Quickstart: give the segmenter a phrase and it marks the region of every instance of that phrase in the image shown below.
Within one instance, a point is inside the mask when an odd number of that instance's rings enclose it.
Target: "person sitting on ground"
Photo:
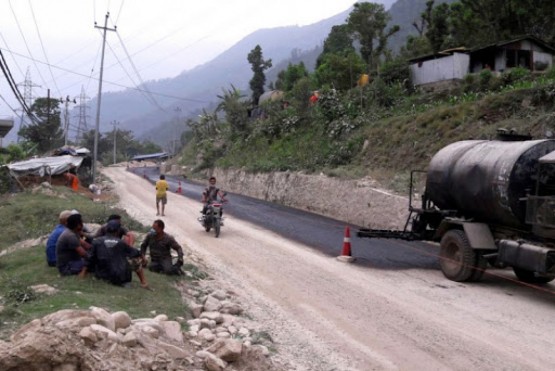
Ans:
[[[84,258],[90,248],[90,244],[81,239],[81,233],[83,226],[82,216],[79,214],[72,214],[67,219],[66,230],[64,230],[58,239],[56,246],[57,268],[62,276],[79,274],[84,266]]]
[[[132,281],[132,270],[134,270],[139,278],[141,287],[149,288],[142,268],[143,258],[139,250],[129,245],[119,237],[121,226],[117,220],[110,220],[105,227],[105,235],[98,237],[93,240],[92,247],[85,261],[85,265],[79,276],[84,277],[88,271],[94,271],[97,278],[105,280],[115,285],[125,286]]]
[[[182,248],[176,241],[174,237],[164,232],[165,225],[163,221],[158,219],[153,222],[152,229],[147,235],[141,245],[141,254],[144,259],[148,247],[150,250],[151,261],[148,267],[150,271],[172,275],[178,275],[182,273],[180,268],[183,264],[183,258],[184,256]],[[178,259],[176,265],[172,264],[171,249],[177,251]]]
[[[108,217],[107,223],[103,225],[98,229],[94,235],[94,239],[95,238],[107,235],[107,226],[110,221],[115,221],[119,226],[117,233],[117,237],[123,240],[126,244],[130,246],[134,246],[135,241],[135,237],[133,233],[128,230],[127,228],[123,227],[121,221],[122,217],[117,214],[113,214]]]
[[[59,218],[59,224],[57,224],[49,236],[46,243],[46,258],[48,266],[52,267],[56,267],[56,244],[59,238],[62,233],[66,228],[67,218],[73,213],[69,210],[65,210],[60,213]]]

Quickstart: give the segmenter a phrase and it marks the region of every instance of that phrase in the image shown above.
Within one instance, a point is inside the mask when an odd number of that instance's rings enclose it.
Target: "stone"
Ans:
[[[210,295],[209,295],[206,300],[204,304],[204,310],[209,312],[218,311],[221,307],[222,306],[219,300]]]
[[[223,331],[225,332],[217,332],[216,335],[217,338],[231,338],[231,334],[229,332]]]
[[[243,308],[238,304],[234,303],[229,303],[224,304],[220,310],[223,313],[228,313],[234,315],[239,315],[243,312]]]
[[[70,329],[78,328],[77,329],[89,326],[92,324],[96,324],[97,322],[96,318],[90,317],[77,317],[79,318],[74,318],[60,321],[55,324],[55,326],[61,329],[67,329],[72,330]]]
[[[208,371],[219,371],[224,370],[227,365],[226,362],[214,355],[210,353],[206,356],[205,361],[205,366]]]
[[[210,355],[211,353],[207,351],[203,350],[202,350],[195,352],[195,356],[199,358],[204,359]]]
[[[103,326],[113,332],[116,328],[115,327],[114,319],[112,318],[111,314],[102,308],[93,306],[90,309],[91,314],[96,318],[98,324]]]
[[[89,327],[83,327],[79,333],[80,338],[85,342],[85,344],[90,346],[98,341],[98,338],[95,332]]]
[[[58,290],[55,288],[46,284],[37,284],[39,285],[35,285],[28,287],[32,290],[37,293],[42,294],[51,295],[57,292]]]
[[[255,349],[261,353],[262,355],[267,356],[270,354],[270,353],[267,347],[263,345],[257,344],[251,346],[251,349]]]
[[[184,359],[187,357],[187,353],[182,349],[174,345],[166,343],[162,341],[160,341],[156,344],[165,351],[174,359]]]
[[[160,322],[164,321],[168,321],[168,319],[167,315],[163,314],[159,314],[161,315],[158,315],[153,319]]]
[[[114,321],[114,325],[116,330],[126,328],[130,326],[132,322],[130,317],[127,312],[121,311],[117,311],[119,312],[112,313],[111,316]]]
[[[223,323],[224,319],[222,315],[219,312],[215,311],[213,312],[203,312],[200,316],[201,320],[204,318],[215,321],[216,325],[217,324]]]
[[[212,296],[217,299],[221,301],[226,299],[227,297],[227,295],[225,291],[223,290],[217,290],[213,292],[212,291],[211,296]]]
[[[238,330],[238,334],[243,337],[245,337],[249,336],[250,332],[247,328],[243,327],[242,327]]]
[[[99,338],[103,339],[107,339],[113,342],[118,342],[119,338],[115,332],[99,324],[91,324],[90,328]]]
[[[216,323],[214,320],[210,320],[205,318],[200,320],[200,327],[201,329],[206,328],[213,329],[216,327]]]
[[[17,342],[22,340],[26,338],[28,336],[33,336],[33,335],[42,325],[42,323],[40,319],[35,319],[19,328],[15,333],[10,336],[10,340],[13,342]]]
[[[143,333],[153,338],[158,338],[160,335],[160,331],[157,329],[149,325],[145,325],[140,327],[142,332]]]
[[[195,318],[199,318],[204,308],[204,306],[199,304],[194,304],[190,306],[190,310],[193,317]]]
[[[228,362],[232,362],[236,361],[240,358],[242,351],[242,345],[241,341],[233,339],[218,339],[215,343],[208,348],[206,350],[212,353],[223,360]]]
[[[174,321],[165,321],[161,323],[165,333],[165,337],[171,340],[180,344],[184,343],[183,342],[183,334],[181,329],[181,325],[178,322]]]
[[[232,325],[228,326],[227,330],[230,334],[234,335],[238,331],[236,327]]]
[[[122,344],[128,347],[133,347],[137,345],[138,344],[138,340],[137,336],[135,332],[132,331],[128,333],[123,337]]]

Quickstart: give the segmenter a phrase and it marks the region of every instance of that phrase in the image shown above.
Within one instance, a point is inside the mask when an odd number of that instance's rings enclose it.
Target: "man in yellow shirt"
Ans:
[[[169,186],[166,180],[165,179],[165,175],[160,175],[160,180],[157,181],[155,186],[156,190],[156,202],[157,214],[155,215],[160,215],[160,202],[161,204],[161,215],[164,216],[165,206],[167,202],[167,191],[169,190]]]

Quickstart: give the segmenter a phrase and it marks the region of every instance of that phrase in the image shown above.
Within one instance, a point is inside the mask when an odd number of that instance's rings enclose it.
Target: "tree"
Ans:
[[[385,30],[390,17],[382,4],[377,4],[364,2],[354,4],[354,9],[349,15],[347,22],[348,27],[352,34],[360,43],[360,51],[362,58],[368,65],[369,71],[373,71],[378,67],[380,56],[386,51],[387,39],[400,30],[399,26],[394,26],[387,31]]]
[[[309,74],[303,62],[298,63],[300,64],[293,64],[289,63],[287,69],[279,72],[277,78],[275,85],[275,88],[279,90],[288,91],[292,91],[293,87],[297,81],[304,77],[308,77]]]
[[[322,53],[318,57],[316,63],[316,68],[318,68],[323,62],[324,57],[329,54],[338,54],[344,56],[351,53],[355,51],[352,38],[347,23],[342,25],[337,25],[333,26],[325,41],[324,41]]]
[[[341,90],[347,90],[354,86],[359,77],[365,70],[365,64],[359,55],[352,51],[350,54],[344,56],[336,54],[329,54],[324,57],[321,65],[315,70],[315,77],[320,87],[328,86],[329,87]]]
[[[426,13],[427,15],[428,29],[425,34],[431,44],[433,52],[436,53],[446,47],[445,43],[448,38],[449,28],[449,21],[450,9],[448,4],[444,3],[435,7],[430,13]]]
[[[226,119],[230,126],[231,134],[234,136],[244,137],[247,133],[248,115],[246,104],[242,99],[244,97],[239,90],[232,85],[231,89],[223,90],[224,94],[216,96],[222,101],[217,105],[216,111],[225,111]]]
[[[30,108],[30,109],[35,118],[31,124],[21,129],[17,134],[25,140],[36,144],[38,153],[43,153],[56,148],[62,146],[64,142],[64,137],[60,122],[59,100],[51,98],[37,98]]]
[[[259,97],[264,93],[264,88],[266,80],[265,76],[264,71],[272,67],[272,63],[271,59],[265,60],[264,61],[261,46],[257,45],[248,55],[248,61],[251,65],[251,68],[254,74],[252,78],[249,83],[250,88],[252,92],[252,104],[257,106]]]

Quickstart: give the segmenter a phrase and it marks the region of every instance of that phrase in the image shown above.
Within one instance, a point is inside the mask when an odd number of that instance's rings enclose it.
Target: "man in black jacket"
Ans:
[[[119,285],[123,286],[132,281],[132,270],[134,270],[139,278],[141,287],[148,288],[148,287],[142,267],[142,259],[140,251],[130,246],[118,237],[118,233],[120,229],[120,224],[114,220],[110,220],[106,226],[106,235],[94,239],[91,250],[86,261],[86,267],[80,276],[85,276],[87,271],[94,271],[97,278],[106,280],[115,285]]]

